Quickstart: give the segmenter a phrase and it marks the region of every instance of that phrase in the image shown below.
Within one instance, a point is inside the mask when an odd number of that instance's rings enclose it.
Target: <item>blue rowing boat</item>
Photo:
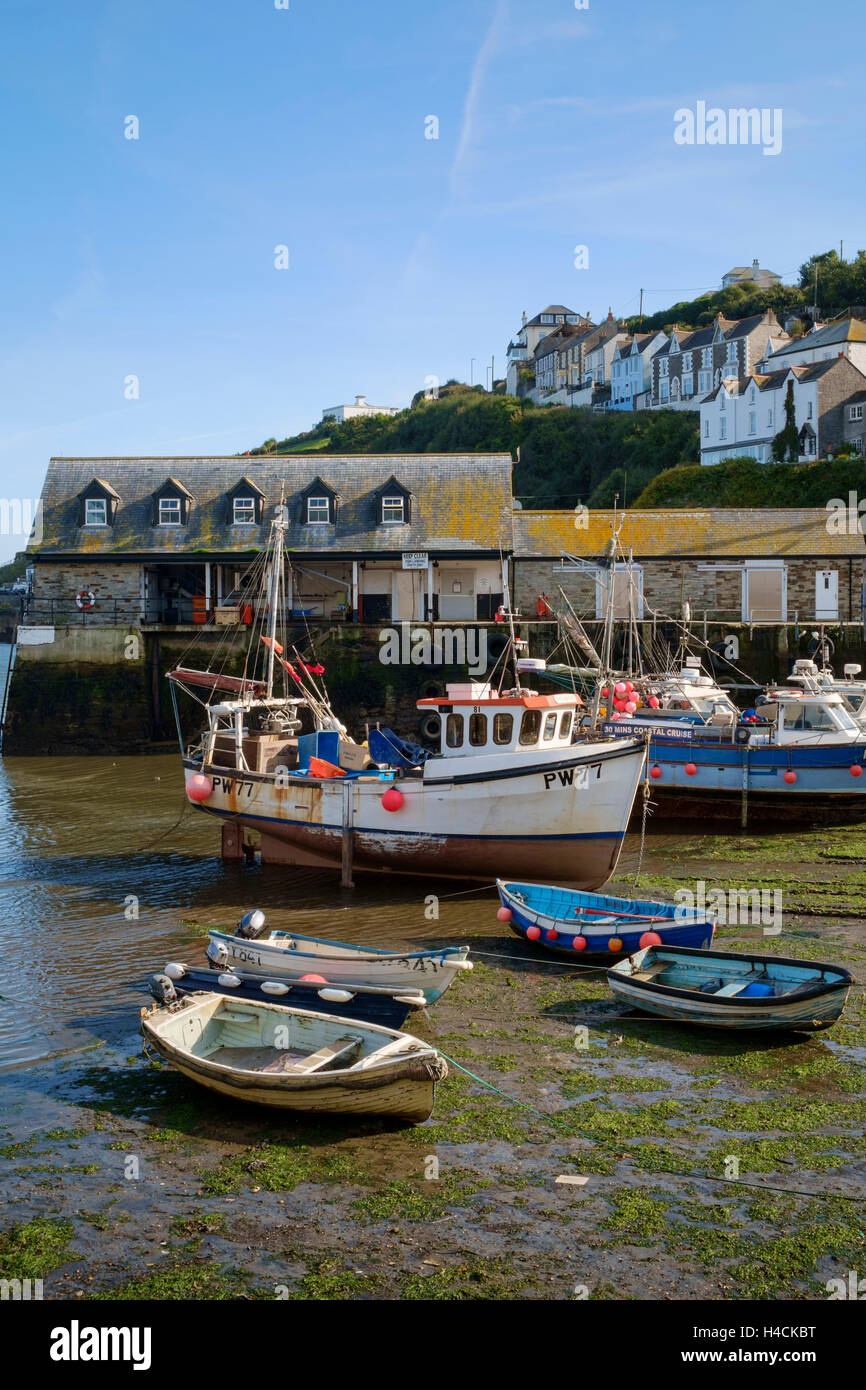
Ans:
[[[548,885],[507,882],[497,879],[496,884],[502,905],[498,913],[499,921],[507,921],[512,931],[552,953],[566,955],[577,953],[612,956],[629,955],[644,946],[661,943],[706,949],[710,946],[715,929],[715,915],[687,909],[680,905],[584,892]]]
[[[831,1026],[841,1015],[854,977],[842,967],[781,957],[694,950],[652,945],[615,964],[606,974],[614,997],[640,1011],[670,1020],[712,1027],[745,1030],[820,1030]]]
[[[321,983],[278,978],[269,980],[242,972],[228,971],[170,961],[163,971],[173,983],[178,994],[205,990],[255,1001],[283,1004],[294,1008],[335,1015],[347,1019],[369,1022],[393,1029],[400,1029],[410,1015],[425,1007],[426,1000],[422,990],[410,987],[389,989],[379,988],[350,987],[321,979]]]

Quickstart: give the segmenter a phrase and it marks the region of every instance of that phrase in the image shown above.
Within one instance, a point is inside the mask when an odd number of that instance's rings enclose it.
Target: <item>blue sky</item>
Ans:
[[[0,168],[4,197],[0,363],[0,498],[36,498],[50,455],[230,454],[313,425],[324,408],[364,392],[372,403],[405,405],[429,375],[477,379],[495,353],[498,375],[520,316],[553,301],[598,315],[635,312],[641,286],[649,312],[717,285],[725,269],[754,258],[791,279],[806,256],[843,242],[847,256],[864,244],[862,12],[848,0],[756,6],[593,0],[581,11],[567,0],[290,0],[286,10],[267,0],[157,0],[48,6],[5,0],[0,27]],[[683,147],[673,143],[674,111],[707,104],[782,109],[784,145],[774,158],[755,146]],[[0,535],[0,562],[22,546],[20,537]],[[577,244],[589,247],[589,269],[573,268]],[[289,247],[290,268],[275,269],[274,247]],[[425,117],[438,117],[439,139],[425,139]],[[129,115],[139,118],[139,139],[123,137]],[[138,377],[139,399],[125,398],[129,376]]]

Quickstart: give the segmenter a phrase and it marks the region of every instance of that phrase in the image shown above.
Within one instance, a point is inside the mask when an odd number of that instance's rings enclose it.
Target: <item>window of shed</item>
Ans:
[[[85,503],[85,524],[89,526],[103,526],[107,524],[107,501],[103,498],[97,499],[87,499]]]
[[[446,722],[446,746],[453,748],[462,747],[464,735],[464,719],[462,715],[453,713],[448,715]]]
[[[401,495],[388,495],[382,497],[382,524],[400,524],[404,523],[405,500]]]
[[[543,735],[543,741],[551,741],[556,735],[557,715],[554,711],[545,716]]]
[[[505,745],[510,744],[513,736],[513,716],[510,714],[498,714],[494,716],[493,727],[493,742],[498,745]]]
[[[235,497],[233,500],[233,520],[234,524],[254,524],[256,519],[255,514],[255,500],[251,497]]]
[[[559,735],[561,739],[570,736],[573,716],[571,711],[561,714]]]
[[[541,726],[541,718],[540,711],[534,709],[524,710],[522,718],[519,737],[519,745],[528,746],[537,743]]]
[[[181,500],[177,497],[159,498],[158,520],[160,525],[181,525]]]
[[[328,524],[330,519],[330,509],[328,496],[310,496],[307,500],[307,524]]]
[[[487,716],[483,713],[475,713],[470,716],[469,727],[469,743],[473,746],[484,746],[487,742]]]

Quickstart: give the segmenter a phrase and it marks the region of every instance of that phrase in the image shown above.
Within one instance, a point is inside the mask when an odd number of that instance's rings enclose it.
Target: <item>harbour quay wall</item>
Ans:
[[[111,627],[85,623],[63,627],[23,627],[20,632],[3,738],[3,756],[130,754],[177,748],[177,729],[167,672],[180,666],[242,676],[249,648],[249,629],[201,627],[150,629],[132,625]],[[431,624],[360,625],[344,623],[290,627],[285,639],[289,655],[294,644],[307,660],[325,665],[324,681],[333,707],[354,737],[364,739],[368,725],[393,726],[400,736],[421,742],[424,713],[416,708],[417,699],[443,694],[447,683],[484,678],[476,658],[479,651],[494,659],[506,644],[502,625],[465,624],[461,642],[456,634],[461,625],[436,625],[458,640],[444,642],[443,660],[419,661],[434,647]],[[203,725],[201,706],[183,691],[177,691],[177,709],[185,738],[193,738]],[[468,650],[470,661],[447,660]]]
[[[250,641],[248,629],[200,627],[150,629],[134,625],[103,626],[84,622],[62,627],[21,627],[3,737],[3,756],[129,754],[163,751],[178,746],[168,671],[182,665],[242,675]],[[363,739],[370,725],[392,726],[402,737],[423,742],[424,711],[417,710],[416,700],[443,694],[448,682],[481,679],[478,657],[485,654],[488,671],[505,646],[505,631],[500,624],[464,624],[464,647],[446,642],[438,660],[433,637],[446,629],[453,637],[462,625],[417,622],[384,626],[340,623],[289,629],[288,644],[326,667],[324,679],[334,709],[355,738]],[[708,644],[705,665],[723,685],[732,686],[738,704],[750,704],[749,681],[758,686],[785,680],[795,659],[808,656],[813,626],[692,623],[695,654]],[[555,621],[519,622],[517,630],[533,655],[568,662]],[[866,664],[863,626],[851,624],[822,625],[834,645],[833,665],[838,673],[846,661]],[[642,622],[637,627],[646,665],[654,667],[649,654],[668,653],[672,665],[680,642],[677,626]],[[202,708],[183,692],[177,692],[177,708],[185,738],[192,738],[202,726]],[[562,688],[533,673],[531,686],[543,692]],[[600,642],[600,624],[586,625],[591,641]],[[723,656],[734,638],[736,657],[730,662]],[[469,661],[446,660],[468,650]]]

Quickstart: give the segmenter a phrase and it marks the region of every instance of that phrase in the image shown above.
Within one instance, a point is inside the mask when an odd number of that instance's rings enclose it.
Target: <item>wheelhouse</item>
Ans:
[[[575,694],[538,695],[525,690],[503,694],[494,693],[489,686],[479,684],[474,686],[448,685],[445,696],[417,701],[419,709],[438,715],[441,721],[440,740],[440,756],[450,758],[464,756],[524,753],[530,750],[560,750],[571,746],[578,708],[584,702]]]

